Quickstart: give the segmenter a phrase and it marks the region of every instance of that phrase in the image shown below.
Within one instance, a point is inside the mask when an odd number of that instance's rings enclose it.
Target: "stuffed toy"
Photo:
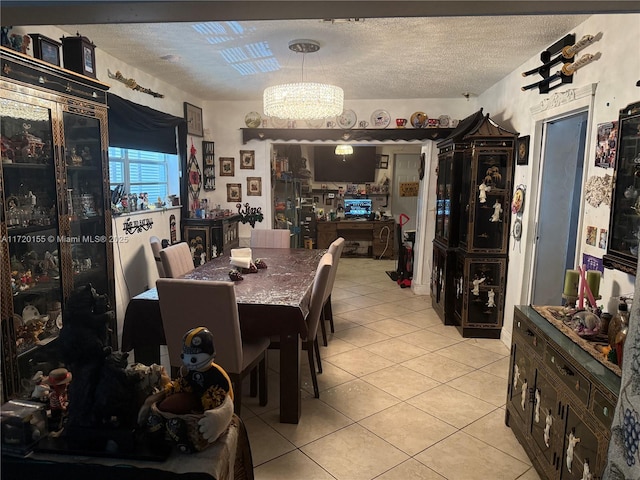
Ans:
[[[161,394],[150,397],[153,402],[147,424],[150,433],[157,433],[165,430],[167,435],[177,446],[179,450],[185,453],[202,450],[214,442],[228,427],[233,415],[233,390],[231,381],[225,370],[214,362],[215,352],[212,333],[204,327],[198,327],[188,331],[183,338],[182,359],[183,364],[178,378],[170,382]]]

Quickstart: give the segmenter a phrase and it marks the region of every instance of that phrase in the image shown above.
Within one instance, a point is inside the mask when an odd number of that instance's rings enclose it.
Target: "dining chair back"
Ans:
[[[267,404],[267,375],[266,352],[269,345],[269,338],[257,338],[243,341],[241,333],[234,284],[230,282],[166,278],[157,280],[157,288],[164,331],[172,370],[178,370],[182,365],[182,338],[188,330],[201,326],[208,328],[214,336],[215,362],[225,370],[232,381],[234,392],[234,404],[236,414],[240,415],[242,391],[242,380],[247,374],[252,373],[252,394],[254,394],[256,381],[260,392],[260,405]],[[256,366],[259,370],[259,380],[254,377]]]
[[[254,248],[290,248],[290,231],[287,229],[254,229],[251,231],[250,246]]]
[[[167,278],[177,278],[193,270],[194,268],[194,263],[189,246],[186,242],[182,242],[166,247],[159,252],[165,274]]]
[[[327,288],[325,292],[323,303],[322,319],[320,324],[322,333],[324,346],[327,346],[327,334],[325,325],[325,321],[329,321],[330,325],[330,330],[333,334],[335,331],[331,305],[331,296],[337,272],[339,261],[345,245],[345,239],[340,237],[330,244],[328,251],[332,256],[332,260],[333,262]]]
[[[164,278],[167,277],[162,264],[162,260],[160,257],[160,252],[162,248],[161,242],[159,238],[155,236],[151,236],[149,239],[153,256],[155,261],[156,267],[160,278]]]

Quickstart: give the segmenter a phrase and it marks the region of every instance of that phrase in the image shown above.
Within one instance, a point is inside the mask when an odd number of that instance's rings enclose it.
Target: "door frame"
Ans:
[[[522,260],[523,282],[521,288],[521,303],[530,304],[533,296],[532,287],[537,250],[537,229],[540,213],[540,194],[544,164],[544,140],[545,124],[586,111],[587,115],[587,121],[583,163],[587,161],[590,150],[591,135],[593,123],[593,109],[597,84],[593,83],[585,86],[556,93],[544,99],[537,105],[531,108],[532,119],[535,124],[533,150],[530,163],[531,167],[531,184],[527,193],[527,197],[532,200],[529,205],[525,226],[527,234],[522,239],[526,246]],[[577,239],[580,244],[582,237],[585,204],[583,200],[580,205],[577,230]],[[583,192],[587,179],[588,169],[584,168],[581,188]],[[578,261],[581,254],[582,249],[578,247],[575,254],[574,262]]]

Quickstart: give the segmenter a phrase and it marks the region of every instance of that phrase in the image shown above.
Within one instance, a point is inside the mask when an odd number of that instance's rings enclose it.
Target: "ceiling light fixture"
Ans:
[[[336,146],[335,150],[335,154],[338,155],[349,155],[353,154],[353,148],[351,145],[345,144],[340,144]]]
[[[303,53],[301,82],[277,85],[266,88],[263,95],[263,108],[265,115],[282,119],[301,120],[323,119],[339,115],[343,112],[344,94],[342,88],[328,84],[308,82],[304,82],[304,54],[317,52],[320,48],[320,44],[314,40],[294,40],[289,43],[289,49],[297,53]]]
[[[346,162],[346,155],[352,155],[353,153],[353,148],[351,145],[347,144],[340,144],[335,147],[335,152],[333,152],[337,155],[342,155],[342,160]]]

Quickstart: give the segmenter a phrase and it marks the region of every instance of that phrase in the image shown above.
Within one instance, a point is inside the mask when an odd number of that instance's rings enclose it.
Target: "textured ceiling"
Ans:
[[[562,37],[586,19],[586,15],[549,15],[545,16],[509,16],[414,18],[368,18],[358,22],[298,20],[184,23],[61,25],[71,35],[79,32],[109,54],[153,76],[176,86],[204,100],[259,100],[266,86],[300,80],[303,72],[303,55],[289,51],[288,44],[291,40],[305,38],[316,40],[321,44],[320,52],[304,55],[304,80],[334,83],[344,88],[346,99],[456,98],[465,92],[479,94]],[[173,63],[161,57],[174,58]]]

